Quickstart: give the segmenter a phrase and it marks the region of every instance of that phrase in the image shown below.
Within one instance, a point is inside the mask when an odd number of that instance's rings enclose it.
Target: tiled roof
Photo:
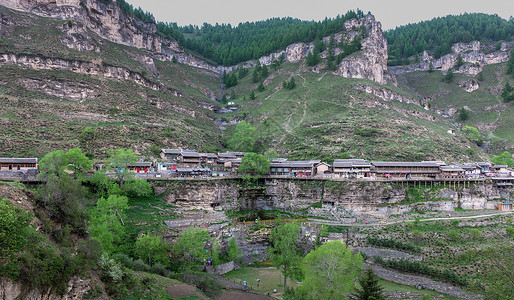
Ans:
[[[372,161],[371,164],[377,167],[440,167],[440,165],[434,162],[390,162],[376,161]]]
[[[180,154],[182,150],[180,149],[162,149],[161,151],[166,154]]]
[[[36,158],[0,158],[0,163],[34,163],[34,164],[38,162],[38,159]]]

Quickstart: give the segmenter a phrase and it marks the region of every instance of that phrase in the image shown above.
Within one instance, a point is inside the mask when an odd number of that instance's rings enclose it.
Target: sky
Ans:
[[[233,0],[125,0],[136,8],[140,7],[144,10],[152,13],[158,21],[175,22],[180,26],[193,24],[201,26],[204,22],[212,24],[219,23],[229,23],[236,27],[240,22],[264,20],[275,17],[292,17],[304,20],[322,20],[326,17],[332,18],[351,10],[361,9],[365,14],[369,11],[375,16],[376,20],[381,22],[384,30],[391,29],[399,26],[453,14],[457,14],[478,12],[490,14],[497,14],[505,20],[514,15],[514,3],[510,0],[373,0]]]

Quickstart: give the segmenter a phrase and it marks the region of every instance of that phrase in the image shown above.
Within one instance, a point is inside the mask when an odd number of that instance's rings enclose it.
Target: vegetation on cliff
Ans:
[[[435,18],[431,20],[412,24],[404,25],[388,31],[384,33],[388,41],[389,65],[395,65],[408,64],[411,56],[419,54],[426,50],[430,52],[436,59],[451,52],[452,45],[456,43],[468,43],[472,41],[488,41],[492,42],[503,41],[511,41],[514,34],[514,20],[505,20],[497,15],[491,15],[480,13],[466,13],[458,16],[452,15]]]

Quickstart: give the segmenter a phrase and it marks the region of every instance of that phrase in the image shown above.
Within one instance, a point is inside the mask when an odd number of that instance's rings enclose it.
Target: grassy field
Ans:
[[[279,270],[272,268],[243,268],[245,269],[236,270],[226,274],[223,276],[236,282],[241,282],[245,279],[247,281],[249,286],[263,294],[271,293],[275,288],[278,293],[283,293],[283,277]],[[443,295],[444,299],[452,300],[456,298],[432,291],[428,290],[419,291],[414,287],[398,284],[380,279],[380,284],[384,287],[384,291],[394,292],[395,291],[410,292],[430,295],[431,296],[439,296]],[[288,288],[298,286],[289,280],[287,281]],[[260,285],[257,287],[256,280],[258,277],[260,280]]]
[[[242,281],[247,281],[248,286],[257,291],[264,294],[268,293],[272,294],[274,289],[276,289],[278,293],[283,293],[283,276],[280,271],[274,268],[242,268],[244,269],[236,270],[232,271],[224,275],[224,277],[238,283],[242,283]],[[294,287],[297,285],[295,283],[288,279],[287,284],[288,287]],[[260,279],[259,286],[257,286],[257,279]]]

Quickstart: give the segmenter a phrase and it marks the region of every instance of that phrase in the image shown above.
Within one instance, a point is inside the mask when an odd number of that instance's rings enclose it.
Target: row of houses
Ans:
[[[405,179],[472,179],[493,177],[498,178],[505,178],[505,185],[511,184],[514,174],[514,170],[505,165],[498,165],[488,162],[480,162],[448,165],[441,161],[403,162],[369,161],[362,159],[336,159],[331,165],[319,160],[308,160],[296,161],[279,158],[273,160],[270,164],[268,175],[273,176],[296,177],[326,177],[346,179],[376,178]],[[209,176],[224,175],[236,172],[246,152],[200,153],[192,150],[176,149],[162,149],[161,154],[162,162],[138,162],[128,167],[128,171],[136,173],[173,173],[177,176],[187,177],[194,176]],[[0,172],[25,172],[38,169],[38,158],[0,158]]]

